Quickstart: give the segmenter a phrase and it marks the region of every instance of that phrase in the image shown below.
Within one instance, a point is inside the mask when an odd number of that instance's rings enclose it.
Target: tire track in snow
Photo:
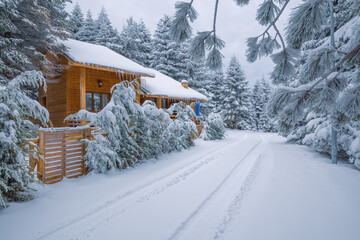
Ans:
[[[190,175],[200,168],[206,165],[210,162],[216,159],[216,153],[232,146],[246,139],[248,135],[244,135],[243,137],[234,143],[230,144],[226,142],[227,143],[222,144],[211,151],[201,155],[197,160],[187,165],[178,168],[160,177],[155,178],[149,181],[121,194],[116,196],[110,200],[107,201],[97,207],[90,210],[86,213],[82,215],[72,219],[64,221],[45,232],[39,233],[34,233],[30,239],[34,239],[38,240],[47,239],[48,236],[55,234],[63,229],[67,228],[92,216],[108,209],[115,205],[121,201],[151,186],[184,170],[190,167],[190,171],[180,174],[169,182],[167,182],[166,186],[158,190],[156,189],[146,196],[144,196],[135,202],[139,202],[147,200],[151,197],[162,192],[171,186],[178,183],[182,180],[186,179]],[[127,209],[121,209],[121,211],[117,211],[118,215],[122,213]],[[112,217],[108,217],[107,220],[108,220]],[[112,214],[113,217],[116,214]]]
[[[224,235],[229,226],[236,216],[239,214],[242,203],[244,199],[247,195],[251,189],[251,186],[255,179],[259,171],[263,154],[260,154],[255,161],[254,165],[253,165],[245,179],[239,191],[229,206],[223,219],[220,225],[218,226],[213,238],[214,239],[224,239]]]
[[[259,145],[264,140],[261,140],[255,144],[239,161],[223,179],[211,193],[199,204],[196,208],[180,225],[173,233],[168,239],[175,239],[186,229],[187,225],[189,225],[196,215],[200,213],[204,207],[208,204],[213,197],[217,194],[227,181],[233,174],[244,161]]]
[[[173,178],[160,187],[156,188],[149,193],[140,197],[136,200],[126,204],[124,204],[121,208],[107,209],[105,210],[109,211],[105,214],[101,214],[106,217],[101,217],[97,218],[89,224],[87,224],[84,230],[75,233],[71,239],[78,239],[78,237],[89,236],[90,231],[95,231],[98,226],[104,225],[108,223],[113,219],[117,218],[117,217],[125,212],[132,206],[146,201],[151,199],[151,197],[155,196],[161,193],[167,189],[181,182],[197,171],[197,170],[215,160],[219,157],[218,151],[211,151],[210,156],[203,161],[184,172],[178,175]],[[228,148],[234,147],[232,145],[237,145],[246,138],[242,138],[237,141],[222,148],[221,153]]]

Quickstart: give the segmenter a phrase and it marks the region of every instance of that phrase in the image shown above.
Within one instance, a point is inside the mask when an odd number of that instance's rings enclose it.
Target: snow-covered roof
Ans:
[[[84,64],[93,65],[110,68],[116,69],[120,71],[124,71],[136,74],[140,74],[145,75],[154,76],[153,70],[146,68],[123,56],[115,52],[104,46],[88,43],[72,39],[69,39],[64,41],[60,41],[69,49],[64,54],[69,57],[72,61],[77,62]]]
[[[160,72],[153,70],[155,74],[155,78],[143,77],[141,79],[141,87],[145,90],[147,94],[152,95],[157,95],[170,97],[177,98],[189,99],[208,100],[206,96],[190,88],[184,88],[181,83],[165,75]]]

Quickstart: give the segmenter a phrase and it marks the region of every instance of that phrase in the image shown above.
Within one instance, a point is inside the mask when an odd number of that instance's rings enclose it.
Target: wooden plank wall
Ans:
[[[105,93],[109,94],[113,86],[121,81],[125,80],[129,80],[135,77],[135,76],[126,75],[122,75],[116,72],[112,71],[105,71],[88,68],[86,68],[86,92],[90,92]],[[78,112],[80,109],[80,67],[73,67],[68,68],[69,73],[68,74],[68,98],[67,103],[68,101],[68,110],[67,114],[69,115]],[[103,86],[99,87],[98,80],[102,80],[102,85]]]
[[[40,153],[44,158],[39,158],[38,167],[38,178],[43,182],[47,184],[62,181],[63,177],[70,178],[78,177],[86,174],[85,162],[83,158],[85,151],[85,144],[80,142],[80,140],[89,138],[91,133],[91,128],[71,129],[60,129],[53,131],[47,131],[39,130],[39,145]]]
[[[45,92],[40,88],[39,95],[39,101],[42,105],[48,109],[51,121],[54,127],[59,127],[64,126],[63,120],[67,115],[67,69],[64,69],[61,75],[54,79],[47,82],[47,91]],[[67,62],[66,58],[60,55],[59,58],[59,63],[65,66]],[[46,97],[46,102],[43,101],[43,97]]]

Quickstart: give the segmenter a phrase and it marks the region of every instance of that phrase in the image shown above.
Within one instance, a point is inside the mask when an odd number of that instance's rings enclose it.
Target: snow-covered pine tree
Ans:
[[[93,136],[92,140],[85,139],[84,142],[86,145],[86,149],[84,158],[85,162],[88,172],[101,173],[105,173],[110,170],[117,169],[123,164],[116,152],[113,148],[110,141],[100,133],[96,132]]]
[[[45,73],[54,73],[51,75],[49,74],[45,77],[52,77],[61,67],[55,63],[57,59],[56,55],[61,48],[60,44],[56,43],[54,36],[61,38],[66,37],[65,22],[59,19],[66,19],[66,14],[64,7],[66,0],[48,1],[9,1],[2,2],[1,9],[1,36],[0,40],[1,52],[1,75],[8,80],[12,79],[22,72],[28,70],[44,70]],[[36,99],[37,90],[31,88],[29,94]],[[52,59],[46,58],[45,53],[52,55]]]
[[[189,53],[190,52],[186,51],[184,57],[188,58],[187,67],[189,74],[186,76],[189,83],[189,86],[197,91],[198,91],[207,96],[210,88],[209,82],[209,71],[210,71],[206,66],[205,59],[202,59],[195,61],[189,58]],[[187,46],[186,49],[188,49],[188,45],[182,44],[183,45]]]
[[[167,111],[171,114],[176,114],[176,119],[170,122],[170,123],[166,128],[162,136],[161,140],[161,144],[164,154],[175,150],[180,152],[182,149],[186,149],[194,145],[194,139],[193,139],[196,135],[197,129],[195,124],[193,121],[195,114],[192,108],[188,105],[183,102],[179,102],[172,105]]]
[[[230,61],[227,71],[225,80],[223,84],[223,95],[222,99],[223,103],[223,107],[222,109],[224,116],[224,121],[227,127],[237,129],[251,129],[252,119],[251,114],[249,110],[250,106],[250,100],[249,96],[250,92],[248,88],[248,83],[246,80],[245,74],[241,68],[240,64],[235,56],[233,56]]]
[[[162,141],[164,130],[169,126],[172,121],[169,114],[162,109],[158,109],[155,103],[151,101],[147,100],[142,105],[145,116],[146,116],[150,131],[150,137],[146,147],[151,151],[147,151],[150,153],[148,157],[158,157],[162,153],[165,148],[167,152],[172,151],[168,143]]]
[[[203,124],[203,128],[201,134],[201,138],[207,141],[212,140],[223,139],[225,135],[225,127],[224,122],[220,114],[219,113],[215,113],[211,112],[207,117]]]
[[[120,35],[121,42],[122,48],[122,54],[127,57],[140,64],[144,66],[150,66],[151,42],[151,36],[150,32],[146,27],[145,23],[141,20],[138,24],[131,16],[127,21],[126,25],[124,26]]]
[[[103,7],[100,12],[95,22],[95,32],[93,33],[95,36],[94,43],[96,44],[105,46],[119,53],[121,52],[121,50],[120,39],[119,34],[116,29],[114,29],[111,22],[108,17],[108,15],[104,7]]]
[[[28,118],[39,119],[45,127],[49,120],[49,116],[47,110],[40,105],[36,100],[32,100],[23,93],[22,88],[26,84],[37,88],[39,84],[44,85],[46,90],[45,80],[41,72],[35,71],[27,71],[19,75],[6,84],[0,83],[0,208],[6,206],[6,202],[10,200],[24,200],[18,193],[26,190],[27,186],[33,178],[29,173],[30,169],[29,164],[25,159],[28,155],[26,150],[30,144],[27,140],[31,138],[32,134],[30,130],[34,128],[33,123]],[[36,157],[36,151],[33,156]]]
[[[88,119],[92,125],[98,127],[96,134],[106,133],[111,146],[110,149],[116,153],[115,155],[111,154],[104,156],[104,159],[99,159],[99,161],[103,161],[105,166],[113,166],[110,162],[115,162],[116,168],[123,168],[136,163],[139,147],[135,139],[134,119],[138,112],[138,105],[136,102],[135,104],[136,96],[133,84],[125,81],[113,86],[112,90],[113,94],[109,103],[98,113],[91,113],[85,110],[81,110],[77,113],[69,116],[67,119]],[[95,140],[100,139],[94,147],[103,148],[104,153],[109,147],[107,142],[101,140],[101,138],[95,138]],[[90,158],[85,160],[91,162],[91,155]],[[111,157],[116,156],[115,159]]]
[[[81,41],[92,43],[95,43],[95,34],[96,30],[94,21],[93,20],[92,15],[90,10],[88,10],[87,15],[82,27],[79,30],[75,35],[75,38]]]
[[[360,46],[359,42],[360,30],[359,8],[360,2],[348,0],[341,3],[335,2],[334,8],[336,13],[334,26],[335,30],[334,39],[331,38],[331,15],[332,1],[306,1],[295,9],[289,21],[287,32],[287,41],[289,45],[300,50],[300,56],[295,74],[289,87],[278,87],[271,100],[270,112],[276,114],[279,118],[281,132],[292,140],[313,146],[319,151],[330,152],[330,136],[335,133],[332,129],[338,130],[337,136],[339,140],[338,144],[334,144],[341,152],[346,153],[351,161],[359,162],[356,151],[353,151],[352,142],[356,142],[360,112],[359,55]]]
[[[252,90],[252,99],[251,97],[252,104],[252,108],[254,123],[254,130],[258,131],[262,131],[264,123],[262,121],[261,114],[262,116],[264,104],[262,96],[263,96],[263,90],[261,87],[260,81],[258,80],[257,79]]]
[[[254,130],[268,132],[272,130],[273,128],[267,112],[267,105],[269,101],[270,95],[270,87],[268,83],[266,82],[264,78],[263,77],[261,81],[257,80],[252,90],[252,96],[251,100],[252,104],[252,113],[254,121]]]
[[[168,76],[178,80],[179,72],[180,71],[178,67],[179,61],[182,61],[177,57],[179,56],[180,44],[172,40],[169,33],[171,24],[171,18],[166,15],[162,18],[161,18],[158,24],[153,37],[152,46],[153,52],[151,56],[151,67],[159,71]]]
[[[61,46],[55,42],[56,37],[62,38],[65,36],[64,21],[66,17],[65,6],[65,0],[49,1],[29,1],[7,0],[0,3],[0,109],[0,183],[0,205],[4,206],[6,200],[18,198],[17,192],[25,190],[30,180],[28,164],[25,160],[26,153],[24,149],[30,144],[25,140],[31,136],[26,129],[33,127],[28,118],[39,119],[46,126],[48,119],[48,113],[39,103],[27,97],[23,89],[27,86],[36,93],[39,84],[45,84],[44,74],[38,70],[42,69],[49,73],[55,71],[58,66],[45,57],[45,52],[55,56]]]
[[[222,89],[223,91],[224,78],[224,74],[222,70],[218,70],[213,71],[209,70],[209,75],[208,73],[209,79],[209,88],[208,92],[210,99],[207,104],[207,108],[212,110],[210,111],[215,112],[221,112],[223,104],[223,94]]]
[[[81,10],[80,6],[76,1],[76,3],[69,17],[68,24],[68,29],[72,35],[72,36],[76,36],[76,34],[82,27],[84,23],[84,16]]]
[[[264,103],[262,112],[261,117],[261,121],[263,124],[263,131],[268,132],[272,132],[276,131],[275,127],[274,126],[273,119],[270,118],[268,112],[267,108],[269,103],[272,90],[269,83],[263,78],[262,79],[260,83],[263,90],[263,94],[262,101]]]

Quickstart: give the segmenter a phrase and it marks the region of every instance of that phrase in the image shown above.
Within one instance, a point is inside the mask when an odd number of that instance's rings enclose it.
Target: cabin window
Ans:
[[[86,93],[86,110],[91,111],[92,111],[92,93]]]
[[[109,100],[108,94],[102,94],[102,100],[101,98],[102,104],[101,108],[103,109],[107,104],[108,104]]]
[[[156,98],[151,98],[151,101],[155,103],[156,106],[157,104],[158,99]]]
[[[99,112],[100,111],[108,104],[109,100],[109,94],[87,92],[86,95],[86,110],[95,112]]]
[[[95,111],[96,112],[101,110],[101,94],[99,93],[93,93],[93,111]]]
[[[161,103],[162,109],[166,109],[167,107],[167,99],[163,98],[161,99],[162,105]]]
[[[143,104],[146,100],[147,99],[143,96],[140,96],[140,105],[144,105]]]

